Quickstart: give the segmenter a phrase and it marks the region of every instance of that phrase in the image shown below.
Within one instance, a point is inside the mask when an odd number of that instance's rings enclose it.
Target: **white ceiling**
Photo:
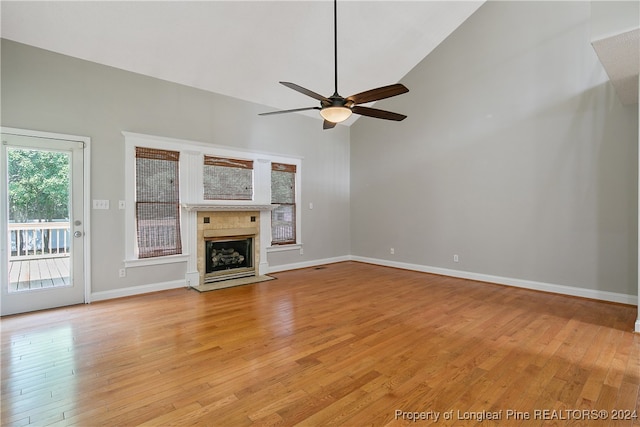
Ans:
[[[333,94],[333,2],[328,0],[314,1],[235,1],[69,1],[1,1],[1,37],[67,55],[281,109],[315,106],[318,102],[277,83],[282,80],[293,82],[326,96]],[[344,96],[397,82],[482,5],[483,1],[338,1],[338,42],[339,92]]]

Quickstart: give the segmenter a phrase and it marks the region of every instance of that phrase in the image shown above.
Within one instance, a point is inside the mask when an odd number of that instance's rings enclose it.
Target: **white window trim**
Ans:
[[[263,230],[268,230],[268,236],[263,236],[262,243],[269,242],[265,247],[267,252],[299,250],[302,246],[301,201],[301,185],[302,157],[288,156],[239,148],[122,131],[125,141],[125,257],[124,264],[125,268],[185,262],[192,258],[185,244],[185,232],[189,229],[185,225],[184,215],[181,216],[181,234],[184,254],[138,259],[137,246],[135,212],[135,147],[138,146],[180,152],[179,174],[180,184],[180,200],[183,205],[205,205],[244,209],[253,206],[271,204],[271,162],[296,165],[295,187],[296,207],[296,244],[271,246],[271,213],[261,215],[261,221],[268,221]],[[203,165],[204,155],[245,159],[254,161],[254,200],[249,201],[237,200],[204,200],[203,187]]]
[[[267,252],[277,252],[298,249],[302,246],[301,237],[301,224],[300,193],[301,188],[300,183],[300,164],[284,161],[272,161],[275,163],[287,164],[296,166],[296,171],[294,177],[294,185],[295,207],[296,219],[295,225],[296,243],[286,243],[274,245],[272,243],[272,236],[270,236],[269,245],[267,248]],[[269,173],[271,174],[271,164]],[[270,179],[268,183],[272,183]],[[271,222],[270,224],[270,231],[271,229]],[[271,215],[269,220],[271,221]]]
[[[125,268],[139,267],[156,265],[176,263],[187,262],[189,258],[189,254],[181,254],[179,255],[171,255],[158,257],[135,259],[128,259],[124,261]]]
[[[301,243],[292,243],[290,244],[274,245],[267,247],[267,252],[280,252],[298,250],[302,249],[303,244]]]
[[[189,255],[185,253],[178,255],[173,255],[149,258],[138,258],[135,212],[135,167],[136,163],[135,150],[136,146],[173,151],[181,151],[179,146],[160,139],[154,140],[143,138],[138,138],[133,135],[129,136],[123,132],[125,136],[125,209],[125,252],[124,266],[128,268],[179,262],[183,262],[187,260]],[[181,198],[184,185],[185,174],[187,169],[184,157],[181,154],[179,164],[179,177]],[[183,232],[183,222],[181,218],[181,236]]]

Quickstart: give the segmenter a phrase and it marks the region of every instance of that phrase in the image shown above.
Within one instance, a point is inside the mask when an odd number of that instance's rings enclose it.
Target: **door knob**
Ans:
[[[74,237],[78,238],[82,237],[83,233],[80,231],[75,231],[74,233]]]

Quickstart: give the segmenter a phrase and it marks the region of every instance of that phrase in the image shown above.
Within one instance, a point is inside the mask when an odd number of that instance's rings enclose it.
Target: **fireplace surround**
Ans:
[[[197,256],[197,270],[199,274],[199,284],[203,284],[244,277],[258,275],[257,267],[260,262],[260,211],[197,211],[197,234],[196,238]]]

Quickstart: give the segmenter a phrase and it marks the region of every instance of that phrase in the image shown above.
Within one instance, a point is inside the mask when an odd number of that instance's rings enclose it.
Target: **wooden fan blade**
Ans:
[[[324,130],[331,129],[335,127],[336,125],[336,123],[330,122],[326,120],[324,120],[323,127]]]
[[[351,108],[353,113],[365,116],[388,120],[401,121],[408,116],[396,113],[378,109],[368,107],[360,106],[355,106]]]
[[[351,101],[355,104],[361,104],[375,101],[399,95],[407,92],[410,90],[401,84],[392,84],[394,85],[385,86],[359,93],[360,94],[353,95],[346,98],[347,101]]]
[[[280,83],[285,86],[296,91],[318,100],[323,102],[330,103],[332,102],[327,98],[323,96],[305,88],[293,83],[289,82],[283,82],[281,81]]]
[[[319,110],[322,108],[318,107],[306,107],[302,108],[293,109],[285,110],[281,110],[270,112],[261,113],[258,115],[262,116],[280,114],[296,112],[310,110]]]

